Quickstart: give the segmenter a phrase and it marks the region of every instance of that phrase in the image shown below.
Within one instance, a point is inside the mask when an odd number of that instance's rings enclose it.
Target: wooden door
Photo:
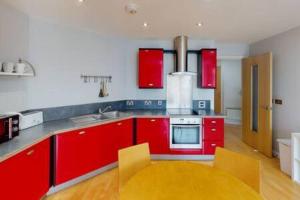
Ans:
[[[217,67],[217,76],[216,89],[214,91],[214,111],[217,113],[221,113],[222,111],[222,92],[221,75],[221,67]]]
[[[244,58],[242,62],[242,112],[243,136],[243,141],[264,154],[270,157],[272,156],[272,53],[267,53],[262,55]]]

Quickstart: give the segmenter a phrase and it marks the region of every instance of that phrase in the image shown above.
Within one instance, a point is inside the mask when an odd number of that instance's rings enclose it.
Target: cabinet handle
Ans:
[[[123,125],[122,124],[121,122],[116,124],[119,126]]]
[[[157,121],[154,119],[149,120],[152,122],[153,122]]]
[[[215,147],[217,145],[215,144],[211,144],[212,147]]]
[[[87,132],[84,131],[81,131],[77,134],[82,135],[83,135]]]
[[[214,129],[211,129],[212,132],[216,132],[216,129],[212,128]]]
[[[210,122],[213,124],[216,124],[216,121],[215,120]]]
[[[151,86],[155,85],[152,83],[147,84],[150,86]]]
[[[212,84],[208,84],[208,86],[212,86]]]
[[[26,153],[27,156],[31,156],[34,152],[34,150],[31,150]]]

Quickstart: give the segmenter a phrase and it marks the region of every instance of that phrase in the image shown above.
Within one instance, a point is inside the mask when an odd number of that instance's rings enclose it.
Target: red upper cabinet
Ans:
[[[145,143],[149,143],[150,151],[151,154],[168,154],[169,152],[169,119],[167,118],[139,118],[138,120],[137,118],[136,132],[137,142],[138,144]]]
[[[138,80],[139,88],[163,88],[163,49],[139,49],[139,76]]]
[[[47,139],[29,148],[6,160],[0,163],[0,175],[1,195],[1,199],[13,200],[22,199],[39,200],[46,194],[49,189],[50,185],[50,141],[51,140]]]
[[[198,86],[204,88],[216,88],[216,84],[217,60],[217,50],[215,49],[202,49],[200,55],[200,57],[198,67],[198,74],[199,78],[198,82]]]

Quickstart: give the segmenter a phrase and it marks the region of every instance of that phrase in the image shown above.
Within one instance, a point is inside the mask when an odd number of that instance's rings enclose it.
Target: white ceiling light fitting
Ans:
[[[147,22],[144,22],[143,25],[143,27],[147,28],[149,25]]]
[[[81,6],[85,1],[86,3],[86,0],[76,0],[76,4],[77,6]]]
[[[204,25],[200,22],[199,21],[196,25],[199,27],[202,27]]]
[[[130,14],[136,14],[137,12],[138,7],[137,4],[133,3],[128,3],[125,7],[125,11]]]

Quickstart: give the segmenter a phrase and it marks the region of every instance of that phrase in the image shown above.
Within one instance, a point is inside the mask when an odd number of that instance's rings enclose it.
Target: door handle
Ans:
[[[119,126],[123,125],[122,124],[121,122],[116,124]]]
[[[272,110],[272,106],[261,106],[263,109],[268,111]]]
[[[149,120],[152,122],[153,122],[157,121],[154,119]]]
[[[155,85],[152,83],[147,84],[150,86],[151,86]]]
[[[77,134],[82,135],[83,135],[87,132],[84,131],[81,131]]]
[[[31,150],[26,153],[27,156],[31,156],[34,152],[34,150]]]

